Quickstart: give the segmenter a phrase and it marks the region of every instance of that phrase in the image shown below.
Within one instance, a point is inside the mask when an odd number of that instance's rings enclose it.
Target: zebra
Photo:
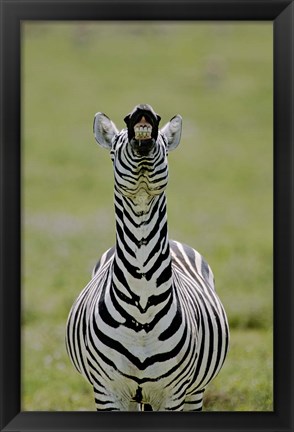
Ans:
[[[160,117],[149,104],[139,104],[124,119],[126,127],[119,131],[109,117],[99,111],[94,117],[94,136],[99,145],[109,150],[114,169],[114,198],[116,229],[116,245],[105,252],[94,268],[91,280],[75,301],[69,314],[66,332],[66,348],[73,365],[89,382],[93,387],[96,411],[202,411],[203,395],[209,382],[218,374],[225,360],[229,343],[229,329],[226,314],[214,288],[214,277],[210,266],[198,252],[185,244],[169,239],[168,234],[165,190],[168,182],[168,153],[177,147],[181,139],[182,119],[180,115],[174,116],[163,128],[159,129]]]

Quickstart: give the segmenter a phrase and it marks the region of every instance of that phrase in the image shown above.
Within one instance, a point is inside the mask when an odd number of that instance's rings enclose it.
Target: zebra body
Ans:
[[[212,271],[201,255],[194,249],[168,238],[165,189],[168,181],[167,153],[179,144],[181,129],[181,118],[177,115],[159,132],[158,125],[160,118],[149,105],[138,105],[125,120],[128,127],[119,133],[114,125],[104,114],[98,113],[95,118],[94,127],[95,136],[100,145],[109,148],[114,165],[116,230],[116,245],[105,252],[93,271],[92,279],[74,303],[68,318],[66,340],[68,353],[75,367],[93,386],[97,410],[139,410],[145,407],[155,410],[201,410],[204,390],[209,382],[217,375],[226,357],[229,336],[227,320],[223,307],[215,291]]]

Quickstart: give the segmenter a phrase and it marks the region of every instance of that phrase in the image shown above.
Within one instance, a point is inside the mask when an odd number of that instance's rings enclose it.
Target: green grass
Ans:
[[[65,321],[74,299],[89,280],[92,267],[103,251],[114,243],[113,174],[108,152],[96,146],[92,131],[93,116],[98,111],[103,111],[112,118],[119,128],[123,127],[123,118],[137,103],[148,102],[162,117],[162,125],[179,112],[183,118],[182,144],[169,156],[170,178],[167,195],[170,237],[191,245],[203,254],[214,271],[217,291],[225,306],[231,326],[231,349],[224,367],[215,381],[208,387],[205,406],[207,410],[230,411],[267,411],[273,408],[272,379],[272,225],[273,158],[272,113],[272,29],[271,24],[171,23],[101,23],[84,24],[44,23],[27,23],[23,25],[22,50],[22,110],[23,260],[22,320],[23,332],[22,406],[24,410],[94,410],[91,388],[74,370],[67,357],[64,344]]]

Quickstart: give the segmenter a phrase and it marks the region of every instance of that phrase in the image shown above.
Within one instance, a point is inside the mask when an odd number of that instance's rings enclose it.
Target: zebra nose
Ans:
[[[124,120],[127,126],[129,142],[133,139],[137,139],[139,141],[147,141],[151,139],[157,140],[158,132],[158,127],[161,117],[155,113],[151,106],[146,104],[142,104],[135,107],[133,111],[124,118]]]

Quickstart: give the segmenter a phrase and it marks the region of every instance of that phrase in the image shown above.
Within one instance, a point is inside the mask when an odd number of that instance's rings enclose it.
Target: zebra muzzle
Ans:
[[[134,126],[135,139],[138,140],[150,140],[151,138],[152,131],[152,127],[150,123],[148,123],[145,119],[145,117],[142,117],[141,121]]]
[[[132,112],[125,117],[124,120],[127,126],[129,142],[136,146],[142,147],[146,147],[151,146],[156,142],[158,134],[158,125],[160,121],[160,116],[156,114],[150,105],[146,104],[140,104],[135,107]],[[137,144],[134,143],[136,140]]]

